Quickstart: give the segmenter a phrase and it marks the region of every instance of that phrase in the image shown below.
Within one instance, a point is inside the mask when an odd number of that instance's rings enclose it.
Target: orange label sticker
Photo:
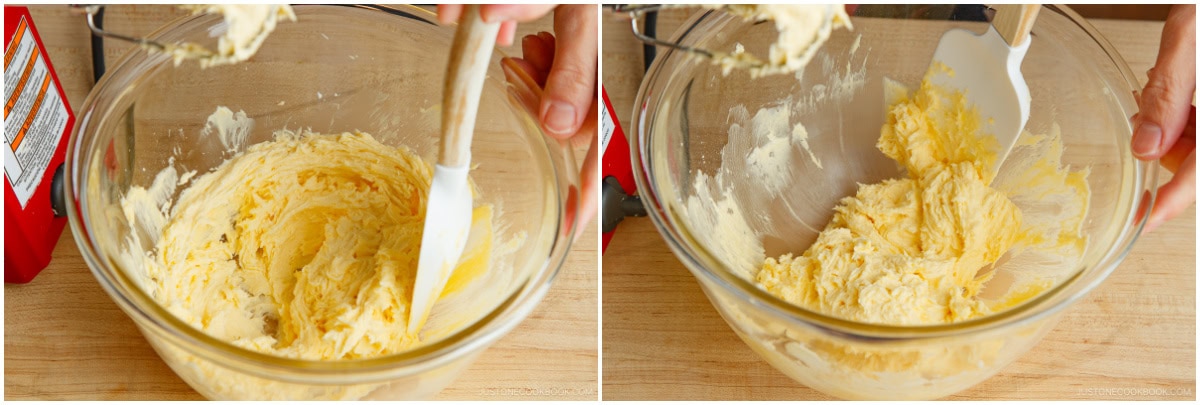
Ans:
[[[4,93],[4,164],[5,176],[23,208],[39,185],[66,129],[69,115],[66,105],[53,81],[44,52],[39,47],[27,22],[22,18],[11,40],[5,46]]]

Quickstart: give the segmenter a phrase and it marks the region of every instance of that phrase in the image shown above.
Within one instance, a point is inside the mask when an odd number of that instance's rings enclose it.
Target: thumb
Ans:
[[[598,8],[590,5],[564,5],[556,9],[554,21],[555,39],[554,59],[546,81],[544,96],[540,108],[539,117],[547,134],[559,139],[566,139],[576,134],[586,119],[586,111],[595,103],[597,87],[598,34],[596,25]]]
[[[1170,150],[1186,126],[1196,83],[1195,70],[1196,45],[1195,30],[1195,5],[1179,5],[1172,8],[1163,30],[1159,53],[1155,67],[1148,72],[1148,82],[1141,94],[1138,116],[1134,123],[1135,129],[1131,147],[1138,158],[1146,160],[1157,159]]]

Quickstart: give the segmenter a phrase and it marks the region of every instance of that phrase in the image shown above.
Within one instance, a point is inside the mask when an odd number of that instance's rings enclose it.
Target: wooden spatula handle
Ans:
[[[470,147],[481,93],[487,70],[493,51],[500,23],[484,23],[480,18],[480,5],[466,5],[453,42],[444,87],[442,119],[442,136],[438,160],[439,164],[446,166],[460,166],[470,162]]]
[[[998,32],[1010,46],[1016,46],[1022,44],[1029,35],[1035,22],[1038,13],[1040,9],[1040,5],[1034,4],[1004,4],[992,6],[996,11],[992,24]]]

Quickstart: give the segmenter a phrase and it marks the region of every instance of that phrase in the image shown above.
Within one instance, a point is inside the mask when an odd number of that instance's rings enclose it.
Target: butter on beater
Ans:
[[[247,60],[254,55],[270,33],[274,30],[280,20],[296,21],[296,18],[291,6],[283,4],[261,4],[249,5],[212,4],[208,5],[181,5],[180,7],[191,11],[195,14],[210,13],[222,14],[227,30],[218,40],[218,46],[215,52],[197,44],[188,42],[168,45],[164,52],[171,54],[177,66],[185,59],[198,60],[202,68],[227,64],[232,64]]]
[[[735,5],[707,6],[714,8],[719,8],[750,21],[772,20],[779,32],[779,37],[769,48],[768,60],[764,61],[745,52],[740,45],[731,54],[714,54],[714,61],[722,66],[723,72],[727,74],[735,67],[747,68],[752,76],[756,77],[770,74],[794,72],[803,69],[827,40],[835,28],[854,29],[842,5],[796,5],[774,4],[743,4]]]

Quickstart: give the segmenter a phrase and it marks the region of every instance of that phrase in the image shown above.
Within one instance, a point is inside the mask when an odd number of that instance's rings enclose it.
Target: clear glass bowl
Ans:
[[[487,273],[437,303],[423,334],[437,337],[408,352],[364,360],[323,362],[282,358],[249,351],[211,337],[172,316],[142,288],[144,269],[123,265],[123,254],[148,252],[153,246],[130,246],[129,232],[142,232],[121,213],[120,200],[132,186],[149,187],[156,174],[169,166],[204,174],[229,157],[216,136],[201,135],[206,119],[220,105],[246,112],[256,123],[245,145],[270,140],[273,130],[307,128],[323,133],[363,130],[387,145],[405,145],[430,162],[435,162],[444,72],[455,28],[438,25],[432,13],[415,7],[295,6],[298,21],[279,24],[255,57],[240,64],[201,69],[192,61],[175,66],[167,56],[133,49],[111,68],[85,101],[77,129],[69,144],[66,181],[70,223],[81,251],[100,284],[137,325],[166,363],[198,392],[211,399],[413,399],[430,397],[449,384],[479,353],[522,321],[542,298],[564,260],[573,233],[567,199],[577,192],[579,180],[570,148],[540,132],[535,116],[520,100],[529,96],[506,84],[495,54],[482,97],[472,153],[479,202],[494,204],[497,243],[514,242],[508,247],[498,247]],[[183,17],[149,36],[161,42],[191,41],[215,48],[214,33],[224,28],[218,15]],[[464,316],[456,312],[455,322],[438,322],[452,311],[474,311]]]
[[[631,147],[636,177],[652,219],[668,245],[697,278],[712,303],[739,336],[773,366],[799,382],[835,397],[862,399],[925,399],[950,395],[985,380],[1031,348],[1056,324],[1058,314],[1103,281],[1127,254],[1145,222],[1138,214],[1139,206],[1152,206],[1157,164],[1134,160],[1129,145],[1137,82],[1114,48],[1078,15],[1064,6],[1044,6],[1033,29],[1033,42],[1021,68],[1032,92],[1032,113],[1026,128],[1035,133],[1048,133],[1057,123],[1066,149],[1062,161],[1076,169],[1088,166],[1091,195],[1082,227],[1089,240],[1082,258],[1075,266],[1041,267],[1014,260],[1002,263],[980,297],[1005,291],[1015,274],[1035,270],[1053,272],[1056,283],[1045,292],[1006,311],[960,323],[907,327],[859,323],[827,316],[788,303],[768,293],[746,276],[762,264],[727,254],[744,241],[699,230],[697,224],[714,219],[687,214],[715,212],[714,203],[729,199],[739,202],[749,235],[762,243],[766,257],[803,252],[829,220],[838,200],[855,192],[857,183],[869,184],[900,175],[898,166],[874,148],[884,121],[883,77],[915,86],[925,72],[942,33],[953,26],[983,33],[986,22],[956,20],[935,8],[909,7],[900,10],[926,10],[920,16],[890,16],[897,6],[862,5],[852,16],[854,31],[837,30],[801,75],[774,75],[752,81],[747,72],[735,70],[727,76],[706,59],[676,51],[664,51],[654,62],[640,88],[633,119],[635,135]],[[777,198],[769,192],[772,186],[746,169],[752,140],[743,134],[758,110],[790,105],[788,126],[801,122],[808,128],[808,147],[824,166],[819,170],[799,144],[791,145],[792,161]],[[777,34],[772,24],[752,24],[722,12],[705,10],[694,14],[672,37],[672,42],[729,53],[739,42],[752,54],[763,55]],[[726,179],[729,189],[696,199],[709,210],[689,210],[687,199],[700,194],[695,179],[729,165],[743,168]],[[1058,208],[1017,204],[1025,213]],[[721,156],[727,146],[742,152]]]

